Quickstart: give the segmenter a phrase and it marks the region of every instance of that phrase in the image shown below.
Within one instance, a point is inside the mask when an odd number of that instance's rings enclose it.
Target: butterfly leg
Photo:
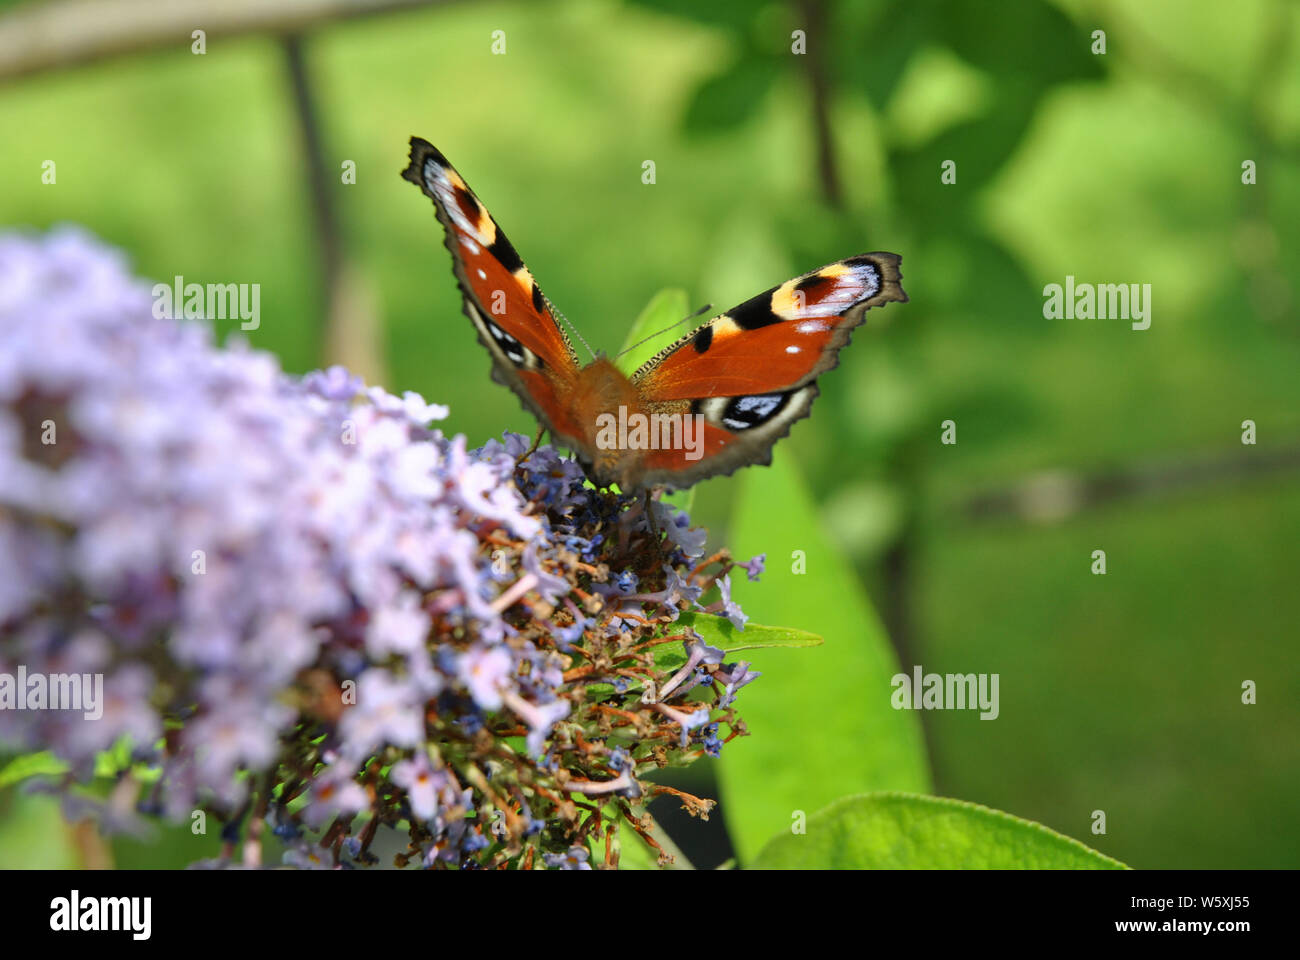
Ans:
[[[528,460],[531,455],[537,450],[546,431],[545,426],[540,426],[530,448],[525,453],[516,463],[522,463]]]

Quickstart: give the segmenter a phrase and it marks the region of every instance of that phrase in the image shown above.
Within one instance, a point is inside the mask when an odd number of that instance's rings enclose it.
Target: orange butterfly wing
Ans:
[[[585,435],[566,400],[572,393],[579,368],[577,357],[550,304],[508,238],[445,156],[427,141],[413,136],[410,142],[410,163],[401,176],[418,186],[434,202],[437,215],[445,230],[445,243],[452,255],[454,272],[463,296],[463,307],[493,359],[493,379],[511,388],[542,425],[558,436],[573,441]]]
[[[788,433],[794,422],[808,415],[817,392],[816,377],[838,364],[838,354],[870,307],[908,300],[901,286],[900,256],[876,251],[838,261],[773,288],[716,317],[675,342],[636,371],[631,379],[647,409],[697,414],[703,417],[703,444],[697,448],[651,450],[644,459],[642,483],[680,487],[754,463],[770,463],[772,445]]]

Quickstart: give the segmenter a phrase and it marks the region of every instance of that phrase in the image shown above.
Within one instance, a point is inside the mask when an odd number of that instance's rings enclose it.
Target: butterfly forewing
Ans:
[[[427,141],[412,136],[409,165],[402,174],[433,200],[438,216],[446,231],[446,245],[452,254],[454,271],[464,297],[464,308],[494,360],[494,378],[512,388],[546,427],[567,434],[576,427],[563,421],[564,407],[556,401],[571,388],[578,369],[577,357],[544,295],[508,238],[445,156]]]
[[[656,450],[645,459],[646,482],[681,486],[752,463],[769,463],[772,444],[788,433],[792,423],[809,414],[817,392],[816,377],[838,364],[837,356],[869,307],[908,300],[900,285],[899,256],[877,251],[833,263],[761,293],[694,330],[638,369],[632,379],[648,406],[688,403],[692,412],[705,418],[703,455],[689,460],[684,450]]]

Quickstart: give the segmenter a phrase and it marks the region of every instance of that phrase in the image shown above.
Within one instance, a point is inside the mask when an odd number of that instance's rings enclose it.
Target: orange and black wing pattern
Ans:
[[[808,415],[817,392],[816,377],[837,365],[839,352],[870,307],[908,300],[901,286],[900,257],[894,253],[872,252],[838,261],[779,285],[708,321],[661,352],[635,372],[632,379],[646,407],[703,415],[705,439],[702,457],[689,461],[681,449],[655,450],[644,463],[645,482],[682,486],[753,463],[770,463],[772,446],[799,419]]]
[[[410,138],[410,163],[401,175],[418,186],[434,203],[439,220],[445,228],[445,241],[453,259],[453,269],[463,296],[463,307],[493,359],[493,378],[511,388],[546,428],[563,437],[582,436],[580,426],[573,422],[567,401],[579,369],[578,359],[550,304],[510,241],[458,172],[438,149],[419,137]]]

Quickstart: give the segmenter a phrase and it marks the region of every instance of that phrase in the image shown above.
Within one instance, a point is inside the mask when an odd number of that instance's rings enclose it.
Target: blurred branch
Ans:
[[[299,125],[319,243],[321,249],[322,267],[326,280],[337,275],[342,255],[342,245],[328,177],[324,165],[319,119],[311,93],[302,47],[302,37],[295,32],[283,37],[281,41],[292,88],[295,112]]]
[[[437,0],[275,0],[173,0],[164,4],[155,0],[59,0],[47,3],[30,3],[0,15],[0,80],[91,63],[107,58],[163,48],[189,49],[193,30],[203,29],[208,39],[260,32],[288,33],[344,19],[430,5]]]
[[[348,260],[335,201],[338,178],[327,170],[322,132],[300,34],[290,33],[281,38],[301,140],[301,150],[306,170],[319,264],[325,322],[321,337],[322,353],[318,359],[322,364],[341,363],[370,383],[386,382],[386,372],[381,351],[377,310],[363,275]]]
[[[1085,510],[1111,502],[1144,497],[1164,496],[1184,490],[1234,482],[1300,469],[1300,443],[1272,451],[1231,456],[1220,455],[1132,465],[1092,474],[1064,470],[1052,470],[1035,473],[1009,484],[984,491],[964,499],[957,507],[970,520],[989,520],[1012,518],[1037,523],[1057,523]]]
[[[809,77],[819,172],[824,197],[828,205],[837,210],[842,210],[844,206],[843,192],[838,172],[829,113],[830,92],[826,56],[826,51],[830,49],[830,40],[827,29],[825,10],[822,0],[800,0],[799,7],[804,23],[806,34],[812,40],[804,57]]]

